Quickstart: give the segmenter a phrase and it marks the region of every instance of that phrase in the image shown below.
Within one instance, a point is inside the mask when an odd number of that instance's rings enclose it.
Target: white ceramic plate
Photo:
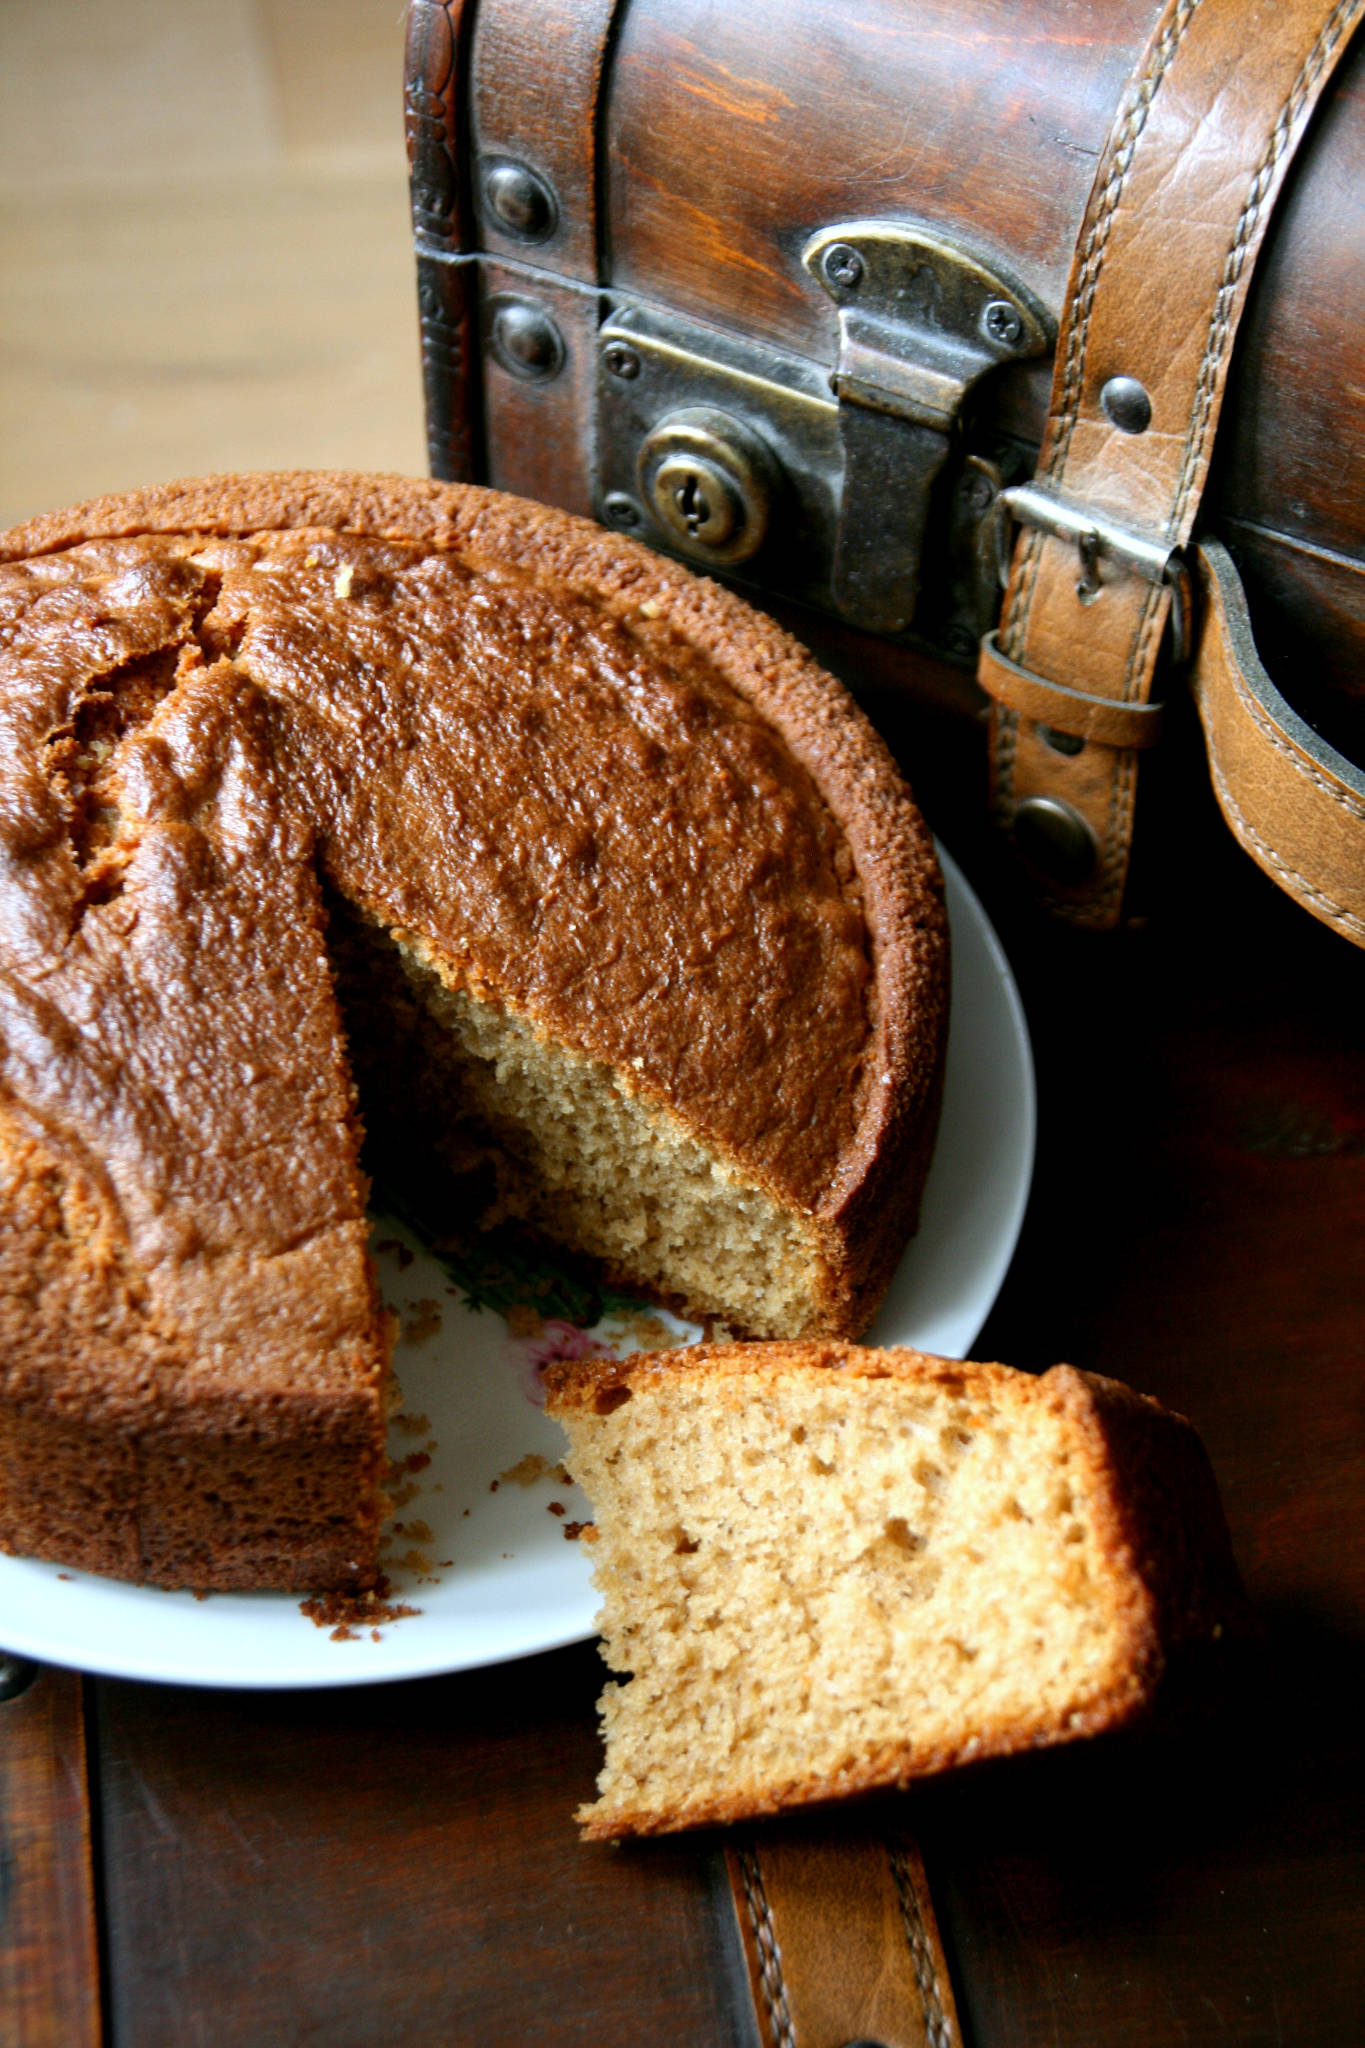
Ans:
[[[408,1465],[388,1542],[389,1599],[421,1611],[373,1628],[350,1624],[340,1639],[302,1613],[297,1595],[193,1595],[130,1586],[28,1559],[0,1558],[0,1644],[16,1653],[114,1676],[223,1687],[329,1686],[417,1677],[479,1666],[576,1641],[592,1633],[596,1602],[589,1580],[590,1554],[569,1532],[590,1515],[584,1498],[555,1473],[564,1440],[537,1404],[539,1363],[599,1343],[626,1352],[661,1340],[663,1318],[617,1309],[586,1335],[563,1314],[538,1315],[524,1305],[544,1282],[539,1268],[491,1276],[494,1293],[522,1297],[509,1322],[491,1305],[474,1312],[448,1272],[401,1227],[379,1219],[380,1286],[405,1325],[394,1359],[404,1399],[389,1449]],[[942,1125],[920,1225],[868,1341],[905,1344],[953,1358],[967,1354],[995,1298],[1018,1237],[1035,1151],[1033,1074],[1025,1022],[1007,962],[981,907],[953,863],[945,859],[954,959],[953,1005]]]

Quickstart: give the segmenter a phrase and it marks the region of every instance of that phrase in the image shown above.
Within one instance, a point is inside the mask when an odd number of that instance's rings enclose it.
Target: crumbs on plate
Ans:
[[[430,1435],[432,1426],[429,1417],[422,1413],[397,1412],[390,1419],[390,1426],[409,1436],[417,1436]]]
[[[393,1252],[396,1256],[400,1270],[405,1270],[413,1263],[415,1255],[410,1248],[394,1238],[386,1238],[378,1242],[375,1247],[376,1253]]]
[[[332,1641],[359,1640],[358,1629],[368,1627],[374,1640],[379,1640],[376,1625],[390,1623],[420,1614],[422,1609],[387,1599],[391,1588],[388,1579],[381,1574],[374,1588],[358,1593],[331,1592],[310,1596],[299,1603],[300,1611],[319,1628],[329,1628]]]
[[[404,1341],[410,1344],[420,1344],[439,1333],[442,1327],[442,1311],[436,1299],[423,1297],[412,1304],[403,1320],[402,1333]]]
[[[571,1477],[562,1463],[554,1463],[537,1453],[528,1453],[515,1464],[499,1475],[499,1479],[491,1484],[490,1491],[496,1491],[501,1482],[510,1481],[527,1488],[539,1480],[547,1477],[561,1484],[572,1484]]]

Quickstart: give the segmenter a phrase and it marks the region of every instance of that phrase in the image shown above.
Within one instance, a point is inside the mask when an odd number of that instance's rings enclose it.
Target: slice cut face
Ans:
[[[1213,1627],[1234,1581],[1212,1480],[1190,1427],[1125,1389],[1059,1367],[1040,1380],[1005,1369],[843,1347],[754,1345],[557,1369],[549,1406],[569,1433],[569,1466],[593,1503],[605,1659],[625,1680],[607,1688],[602,1705],[606,1758],[598,1801],[579,1815],[588,1836],[661,1831],[816,1801],[1119,1725],[1149,1703],[1173,1639]],[[1163,1531],[1173,1500],[1190,1519]]]

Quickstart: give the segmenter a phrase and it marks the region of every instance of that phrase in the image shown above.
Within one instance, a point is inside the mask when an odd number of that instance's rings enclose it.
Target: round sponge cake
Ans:
[[[854,1336],[869,1322],[916,1217],[938,1109],[947,1008],[947,928],[932,842],[888,753],[846,694],[782,631],[731,595],[583,521],[478,489],[356,475],[209,478],[96,502],[0,535],[0,1546],[134,1578],[192,1587],[337,1586],[372,1578],[381,1496],[388,1338],[368,1259],[360,1117],[396,1147],[434,1146],[495,1215],[513,1214],[645,1291],[754,1337]]]

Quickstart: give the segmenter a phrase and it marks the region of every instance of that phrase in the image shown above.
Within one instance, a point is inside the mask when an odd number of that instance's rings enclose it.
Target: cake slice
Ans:
[[[626,1682],[608,1685],[601,1703],[607,1754],[597,1802],[577,1815],[587,1839],[718,1823],[906,1781],[960,1764],[1116,1728],[1148,1707],[1173,1647],[1215,1634],[1239,1591],[1212,1471],[1193,1427],[1122,1385],[1060,1365],[1039,1378],[1004,1367],[833,1344],[765,1343],[582,1362],[551,1371],[549,1407],[569,1435],[568,1465],[593,1504],[605,1660]]]

